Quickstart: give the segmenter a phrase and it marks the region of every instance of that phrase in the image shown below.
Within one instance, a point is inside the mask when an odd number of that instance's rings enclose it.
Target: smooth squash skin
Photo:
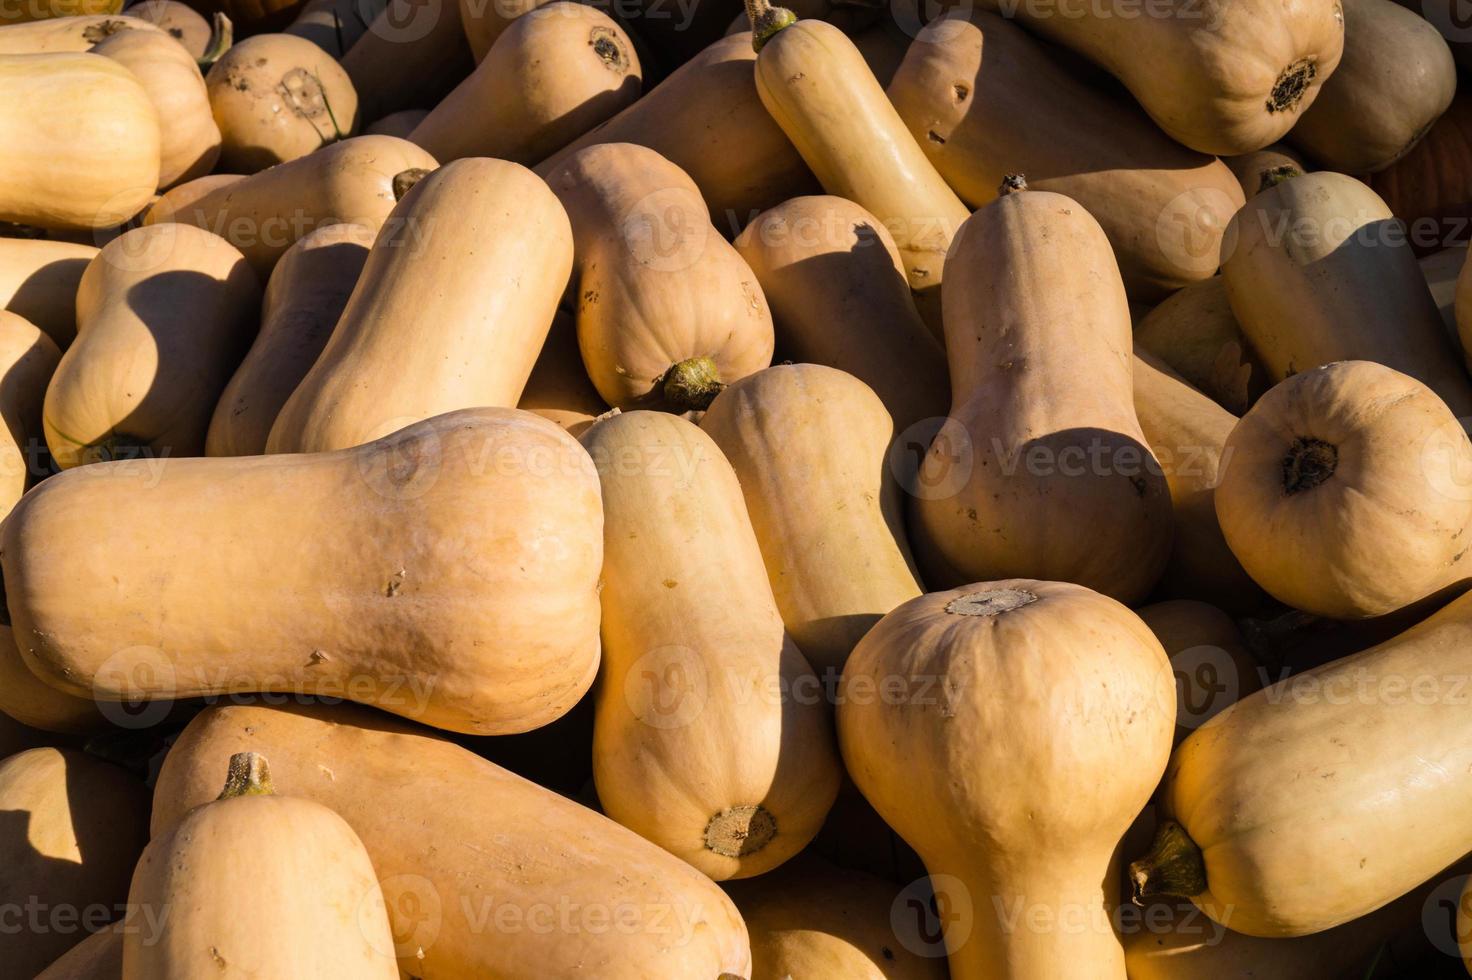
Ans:
[[[133,30],[156,32],[161,28],[139,17],[114,14],[89,14],[40,20],[20,24],[0,25],[0,54],[80,53],[89,51],[92,47],[114,33]]]
[[[158,115],[145,89],[123,65],[97,54],[0,55],[0,88],[6,95],[0,106],[0,145],[7,148],[0,160],[0,220],[62,231],[84,231],[114,227],[137,215],[149,202],[159,184],[160,142]]]
[[[320,452],[360,445],[433,415],[476,406],[511,407],[517,403],[543,344],[573,262],[573,234],[562,206],[543,181],[516,163],[474,157],[452,163],[427,176],[402,199],[376,240],[351,296],[324,350],[280,411],[267,442],[267,452]]]
[[[1332,361],[1363,360],[1379,362],[1429,385],[1458,416],[1472,414],[1472,385],[1441,330],[1439,314],[1401,226],[1378,196],[1364,183],[1342,174],[1322,172],[1291,177],[1253,198],[1233,220],[1223,248],[1223,276],[1234,317],[1275,381]]]
[[[27,667],[16,645],[10,625],[0,625],[0,712],[16,722],[40,731],[67,734],[91,734],[106,730],[110,725],[92,697],[66,693],[45,683]]]
[[[46,474],[41,454],[45,445],[42,421],[42,408],[48,384],[61,358],[61,352],[48,336],[21,317],[6,311],[0,311],[0,521],[6,515],[29,486]]]
[[[1152,353],[1192,385],[1234,415],[1241,415],[1270,385],[1267,372],[1254,353],[1232,311],[1224,280],[1218,275],[1178,290],[1137,321],[1134,328],[1135,345]]]
[[[651,148],[686,173],[698,187],[716,227],[731,237],[757,214],[798,194],[814,192],[818,185],[801,157],[758,97],[753,72],[754,54],[750,32],[722,38],[695,55],[632,105],[543,161],[536,169],[544,177],[563,166],[571,155],[594,144],[631,143]]]
[[[42,330],[61,348],[69,346],[76,334],[75,300],[81,278],[88,264],[99,251],[95,246],[38,239],[0,238],[0,307],[21,317]]]
[[[205,453],[211,456],[259,455],[265,452],[270,431],[283,405],[317,360],[352,293],[376,236],[368,227],[354,224],[326,225],[298,240],[276,265],[264,293],[261,312],[261,327],[253,343],[219,398],[206,436]]]
[[[124,0],[24,0],[8,5],[0,13],[0,24],[25,23],[47,19],[102,14],[114,14],[121,11]]]
[[[212,111],[222,135],[219,165],[225,171],[251,174],[310,153],[353,134],[358,126],[358,97],[346,70],[329,54],[306,39],[286,34],[259,34],[237,43],[210,67],[205,79]]]
[[[795,360],[839,368],[864,382],[880,397],[901,433],[923,420],[945,417],[950,393],[944,350],[916,311],[896,244],[883,224],[857,204],[840,197],[800,196],[762,213],[734,241],[735,248],[752,269],[772,309],[777,342],[782,354]]]
[[[155,224],[175,221],[175,215],[181,214],[188,215],[197,202],[213,191],[245,179],[245,175],[231,174],[209,174],[179,184],[159,195],[142,215],[142,224]],[[186,219],[182,223],[196,223]],[[227,233],[229,229],[221,229]]]
[[[1238,419],[1196,390],[1145,350],[1137,352],[1133,366],[1134,407],[1140,426],[1168,484],[1175,522],[1171,554],[1160,588],[1170,596],[1204,599],[1235,611],[1249,611],[1264,604],[1265,596],[1243,569],[1226,543],[1216,513],[1213,493],[1225,467],[1224,446]]]
[[[533,729],[562,716],[587,690],[598,667],[597,582],[603,536],[596,477],[584,451],[556,425],[515,409],[473,409],[437,417],[357,449],[315,455],[122,461],[47,480],[26,496],[4,525],[5,584],[16,637],[31,669],[57,687],[107,700],[152,700],[239,691],[297,691],[360,700],[431,725],[467,733],[502,734]],[[100,527],[94,517],[102,507],[111,519]],[[126,567],[105,556],[134,555]]]
[[[166,758],[154,795],[153,836],[174,828],[189,810],[218,796],[219,775],[232,753],[253,750],[269,758],[278,791],[322,803],[343,817],[363,841],[382,885],[404,973],[432,977],[556,977],[585,975],[613,980],[680,980],[751,975],[746,929],[730,900],[705,876],[601,815],[500,768],[470,751],[381,714],[354,707],[229,705],[208,708],[188,726]],[[602,928],[593,907],[615,909],[613,921],[636,926]],[[572,925],[560,929],[559,908],[571,909]]]
[[[1469,717],[1459,692],[1472,660],[1472,594],[1467,594],[1392,640],[1272,685],[1226,709],[1189,737],[1174,753],[1160,795],[1171,818],[1150,853],[1130,865],[1137,893],[1187,896],[1208,915],[1238,932],[1263,937],[1305,936],[1348,922],[1390,903],[1472,849],[1467,823],[1457,818],[1472,802],[1472,786],[1460,778],[1472,765]]]
[[[576,437],[608,409],[589,379],[583,365],[577,341],[575,316],[560,308],[554,317],[551,329],[521,396],[517,407],[553,421]]]
[[[1283,172],[1283,168],[1304,172],[1310,169],[1299,152],[1284,143],[1275,143],[1261,149],[1238,155],[1222,157],[1223,161],[1235,174],[1246,200],[1275,184],[1274,174]]]
[[[1012,579],[924,595],[893,610],[862,640],[845,667],[837,717],[842,754],[855,783],[888,823],[919,852],[943,901],[951,978],[955,980],[1124,979],[1124,958],[1109,917],[1118,900],[1113,856],[1120,839],[1153,791],[1170,755],[1176,693],[1167,656],[1144,623],[1121,604],[1078,585]]]
[[[364,134],[393,136],[407,140],[416,127],[428,116],[430,110],[418,109],[406,109],[385,116],[364,127]]]
[[[74,946],[37,975],[35,980],[120,980],[122,975],[123,935],[124,923],[120,922],[89,936]]]
[[[90,50],[126,67],[142,85],[156,109],[159,123],[161,160],[158,188],[167,188],[209,173],[219,157],[222,137],[213,117],[207,90],[195,58],[176,40],[162,32],[124,31],[109,36]]]
[[[1427,19],[1391,0],[1341,0],[1345,21],[1344,54],[1332,77],[1324,83],[1313,106],[1295,123],[1289,139],[1330,170],[1354,175],[1382,171],[1406,154],[1448,108],[1457,86],[1456,65],[1446,41]]]
[[[1146,11],[1127,3],[1087,5],[1067,11],[1046,4],[996,5],[1036,34],[1070,49],[1118,77],[1166,134],[1194,150],[1218,155],[1239,154],[1262,148],[1286,134],[1312,103],[1341,60],[1345,30],[1340,0],[1174,0]]]
[[[724,885],[739,908],[750,935],[753,963],[751,980],[782,980],[787,977],[808,980],[946,980],[945,959],[920,955],[906,946],[906,939],[897,935],[891,912],[900,888],[873,875],[838,868],[807,852],[772,873]]]
[[[1232,618],[1216,606],[1193,600],[1168,600],[1139,608],[1136,612],[1160,642],[1170,661],[1177,683],[1176,744],[1232,703],[1262,688],[1264,673],[1249,651],[1240,629]]]
[[[176,222],[195,225],[217,233],[239,247],[263,279],[292,244],[316,228],[334,224],[359,224],[376,231],[382,227],[400,199],[417,178],[438,166],[433,157],[408,141],[388,136],[365,136],[342,141],[301,158],[241,179],[207,178],[220,183],[191,201],[175,200],[169,209],[150,214],[146,223]]]
[[[1332,364],[1299,374],[1272,389],[1243,417],[1226,441],[1224,452],[1230,459],[1215,493],[1217,515],[1229,546],[1255,581],[1276,598],[1302,611],[1338,619],[1360,619],[1387,614],[1431,595],[1465,575],[1466,530],[1472,519],[1472,492],[1465,481],[1472,470],[1472,446],[1457,419],[1424,384],[1381,365],[1358,361]]]
[[[842,371],[812,363],[773,366],[727,387],[715,400],[699,423],[728,459],[738,479],[783,624],[825,684],[835,684],[852,648],[885,613],[922,592],[905,537],[901,491],[887,461],[894,426],[883,404],[867,385]]]
[[[612,415],[589,428],[581,438],[599,468],[605,511],[605,559],[601,597],[604,664],[596,699],[593,756],[597,795],[608,815],[716,880],[748,877],[773,869],[802,849],[815,836],[836,795],[841,773],[826,699],[812,669],[783,626],[736,476],[715,443],[696,426],[674,415],[640,411]],[[712,591],[702,585],[713,568],[720,569],[720,586]]]
[[[703,409],[721,387],[771,364],[774,340],[771,314],[759,284],[748,265],[707,220],[705,203],[688,175],[654,151],[636,144],[593,145],[572,155],[546,177],[571,219],[576,251],[577,331],[586,372],[605,401],[618,408],[665,406],[676,410]]]
[[[856,47],[839,29],[822,21],[804,20],[792,24],[769,36],[758,35],[757,90],[762,102],[829,194],[852,200],[876,216],[886,226],[895,241],[922,316],[932,323],[939,321],[940,290],[947,248],[970,211],[947,185],[910,134]]]
[[[0,760],[0,868],[0,903],[17,910],[39,906],[45,916],[67,907],[76,911],[70,927],[6,929],[0,936],[0,959],[11,976],[33,977],[83,937],[82,915],[120,916],[124,911],[130,873],[147,840],[149,801],[147,789],[123,770],[72,749],[35,748]]]
[[[78,337],[62,357],[46,391],[43,420],[46,441],[58,466],[64,469],[128,454],[199,456],[214,406],[246,346],[256,321],[260,285],[239,251],[218,236],[186,225],[158,225],[139,227],[113,240],[92,260],[82,278],[77,297]]]
[[[340,61],[358,94],[362,120],[373,120],[404,109],[434,105],[472,70],[473,64],[462,28],[457,0],[388,0],[364,33]]]
[[[470,156],[496,157],[532,166],[635,101],[640,96],[642,69],[632,43],[619,25],[604,13],[581,3],[560,2],[546,5],[512,22],[474,72],[431,111],[408,138],[443,162]]]
[[[129,889],[130,924],[149,914],[162,923],[156,936],[133,930],[124,933],[122,980],[190,980],[209,974],[253,976],[335,975],[377,980],[395,980],[399,976],[390,926],[374,867],[360,839],[342,817],[319,802],[274,792],[267,759],[253,752],[232,756],[220,798],[191,810],[173,827],[152,838],[141,855]]]
[[[378,5],[368,6],[357,0],[306,0],[298,9],[296,17],[282,32],[309,40],[340,61],[370,27],[370,22],[364,19],[365,13],[372,13]]]
[[[921,465],[910,507],[910,534],[924,579],[933,587],[1021,575],[1076,582],[1126,602],[1142,599],[1160,576],[1171,551],[1171,502],[1167,482],[1148,446],[1133,406],[1130,321],[1124,288],[1105,234],[1077,202],[1052,192],[1019,189],[984,207],[962,228],[946,264],[960,275],[945,292],[945,321],[953,403],[950,414]]]
[[[1073,75],[1017,24],[989,11],[951,10],[922,29],[886,91],[900,115],[931,163],[968,205],[978,207],[992,201],[1005,174],[1023,172],[1034,189],[1054,191],[1075,199],[1098,221],[1112,244],[1130,295],[1151,298],[1215,274],[1222,233],[1244,199],[1234,177],[1222,162],[1185,148],[1162,133],[1144,113]]]
[[[128,7],[128,17],[143,20],[156,26],[182,45],[191,56],[198,59],[205,55],[212,39],[212,28],[209,20],[186,4],[175,0],[142,0]]]

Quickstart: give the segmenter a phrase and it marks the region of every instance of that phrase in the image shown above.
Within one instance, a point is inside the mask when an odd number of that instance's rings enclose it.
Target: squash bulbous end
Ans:
[[[702,356],[685,360],[672,365],[662,378],[662,394],[668,405],[678,411],[704,411],[726,385],[720,379],[715,363],[711,358]]]
[[[738,858],[759,852],[776,836],[776,819],[762,806],[749,804],[729,808],[715,815],[708,824],[705,833],[705,845],[707,849],[722,856]]]
[[[1282,481],[1285,494],[1291,496],[1317,487],[1332,477],[1337,467],[1338,459],[1338,447],[1321,440],[1307,437],[1298,437],[1282,460]]]
[[[1010,194],[1027,190],[1028,186],[1025,175],[1020,173],[1005,174],[998,190],[999,197],[1004,197]]]
[[[1317,66],[1312,59],[1302,58],[1285,67],[1277,79],[1266,103],[1267,112],[1272,113],[1290,111],[1298,105],[1317,75]]]
[[[1157,896],[1193,898],[1208,890],[1203,856],[1200,849],[1180,824],[1172,820],[1165,820],[1159,826],[1149,853],[1129,864],[1129,875],[1132,885],[1132,900],[1137,905],[1144,905],[1146,899]]]
[[[258,753],[250,752],[234,753],[229,760],[225,785],[223,790],[217,800],[225,800],[248,796],[263,796],[274,795],[274,788],[266,759]]]
[[[995,589],[968,593],[950,601],[945,608],[945,612],[953,615],[990,617],[999,615],[1032,603],[1038,601],[1039,597],[1034,592],[1018,589]]]

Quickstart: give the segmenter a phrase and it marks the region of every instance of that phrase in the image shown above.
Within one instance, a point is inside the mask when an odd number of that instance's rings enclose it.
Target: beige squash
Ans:
[[[220,237],[190,226],[168,224],[139,227],[113,240],[91,261],[80,283],[77,301],[78,337],[62,357],[45,394],[44,419],[45,441],[62,469],[126,455],[200,455],[214,405],[249,342],[258,309],[259,285],[241,253]]]
[[[370,135],[384,135],[407,139],[417,126],[428,116],[429,110],[417,109],[406,109],[385,116],[364,127],[364,133]]]
[[[123,922],[119,922],[83,939],[36,976],[35,980],[120,980],[122,974]]]
[[[140,17],[101,13],[64,17],[0,26],[0,54],[80,53],[88,51],[96,44],[115,33],[133,30],[159,32],[159,27]]]
[[[1232,311],[1223,278],[1215,276],[1179,290],[1135,322],[1134,337],[1137,348],[1144,348],[1229,412],[1240,416],[1270,385],[1267,372],[1249,345]]]
[[[551,329],[521,396],[517,407],[553,421],[575,436],[579,436],[596,418],[608,410],[584,369],[577,341],[576,322],[572,314],[560,309],[555,314]]]
[[[128,16],[152,23],[180,43],[193,58],[198,59],[203,56],[210,45],[212,34],[211,24],[207,19],[188,5],[177,0],[142,0],[128,7]]]
[[[1176,695],[1167,656],[1144,623],[1124,606],[1079,585],[1012,579],[924,595],[893,610],[861,642],[845,666],[837,723],[845,762],[856,784],[890,826],[919,851],[938,894],[953,980],[1124,979],[1124,956],[1109,916],[1118,899],[1113,857],[1118,843],[1154,790],[1170,754]]]
[[[15,643],[10,625],[0,625],[0,713],[27,727],[46,732],[68,734],[91,734],[107,729],[108,720],[91,697],[66,693],[45,683],[27,667]]]
[[[842,767],[835,750],[827,700],[811,667],[785,631],[735,474],[714,442],[694,425],[674,415],[642,411],[617,414],[597,422],[582,435],[601,477],[605,514],[605,560],[601,595],[604,662],[597,696],[593,749],[594,775],[599,800],[608,815],[716,880],[747,877],[769,871],[801,850],[815,836],[837,792]],[[709,588],[709,571],[720,568],[720,587]]]
[[[1305,162],[1301,154],[1284,143],[1275,143],[1261,149],[1234,156],[1222,157],[1223,161],[1234,173],[1247,200],[1274,184],[1273,174],[1282,172],[1286,167],[1303,173],[1311,169]]]
[[[179,184],[160,194],[142,215],[142,224],[155,224],[172,222],[201,224],[200,220],[190,220],[195,204],[214,191],[245,179],[245,175],[233,174],[209,174]],[[230,229],[217,222],[215,226],[225,234],[229,234]]]
[[[1170,660],[1177,685],[1176,744],[1231,704],[1261,689],[1265,673],[1249,651],[1240,629],[1231,617],[1215,606],[1194,600],[1170,600],[1141,607],[1136,612],[1158,639]]]
[[[50,337],[17,314],[0,311],[0,418],[0,516],[1,521],[28,487],[45,475],[46,470],[42,455],[45,445],[42,423],[42,408],[48,384],[62,355]]]
[[[95,246],[37,239],[0,238],[0,307],[20,316],[45,332],[61,348],[69,346],[76,334],[75,305],[79,283],[88,264],[98,251]]]
[[[358,282],[325,348],[279,412],[266,446],[269,452],[321,452],[361,445],[418,421],[461,408],[516,405],[547,335],[573,263],[573,234],[562,205],[541,179],[516,163],[471,157],[444,166],[415,185],[394,210],[370,252]]]

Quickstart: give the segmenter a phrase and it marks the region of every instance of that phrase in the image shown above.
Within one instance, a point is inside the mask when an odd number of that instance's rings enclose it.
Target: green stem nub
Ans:
[[[1260,172],[1259,192],[1275,187],[1289,180],[1303,175],[1303,171],[1295,165],[1289,163],[1265,169]]]
[[[1144,906],[1147,899],[1158,896],[1192,898],[1207,891],[1207,882],[1203,856],[1200,849],[1180,824],[1172,820],[1164,820],[1159,827],[1149,853],[1129,864],[1129,874],[1132,885],[1134,903]]]
[[[759,53],[766,42],[782,30],[797,22],[798,18],[794,12],[786,8],[773,6],[769,0],[744,0],[753,35],[753,49]]]
[[[662,388],[664,399],[669,406],[677,411],[704,411],[726,385],[719,378],[715,362],[709,357],[702,356],[688,359],[674,364],[663,377]]]
[[[1005,175],[999,188],[999,196],[1004,196],[1029,189],[1025,175],[1018,173]]]
[[[216,12],[213,16],[211,36],[206,48],[197,62],[202,74],[206,74],[213,65],[233,44],[233,24],[223,12]]]
[[[218,800],[224,800],[247,796],[262,796],[275,795],[267,760],[256,752],[243,752],[231,755],[228,765],[226,783]]]

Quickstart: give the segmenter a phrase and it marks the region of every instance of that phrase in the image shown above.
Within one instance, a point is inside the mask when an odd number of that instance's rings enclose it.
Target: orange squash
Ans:
[[[1141,607],[1136,612],[1160,642],[1168,657],[1177,682],[1176,744],[1233,703],[1261,689],[1265,673],[1251,654],[1235,621],[1220,609],[1207,603],[1191,600],[1170,600]]]
[[[554,317],[552,326],[523,392],[517,407],[553,421],[575,436],[579,436],[594,420],[609,410],[585,373],[577,342],[576,321],[572,314],[560,309]]]
[[[467,75],[474,66],[462,30],[458,0],[388,0],[356,43],[340,60],[358,95],[361,118],[368,122],[403,109],[432,106]]]
[[[29,487],[44,474],[39,457],[43,445],[42,408],[48,384],[62,354],[47,335],[16,314],[0,310],[0,376],[5,380],[0,386],[0,521]]]
[[[70,345],[76,334],[76,297],[80,281],[88,264],[98,251],[95,246],[37,239],[0,238],[0,307],[20,316],[44,331],[62,349]]]
[[[1267,372],[1247,341],[1232,311],[1225,283],[1219,275],[1182,288],[1136,321],[1133,332],[1137,348],[1143,348],[1168,365],[1186,381],[1236,416],[1242,414],[1271,384]]]

